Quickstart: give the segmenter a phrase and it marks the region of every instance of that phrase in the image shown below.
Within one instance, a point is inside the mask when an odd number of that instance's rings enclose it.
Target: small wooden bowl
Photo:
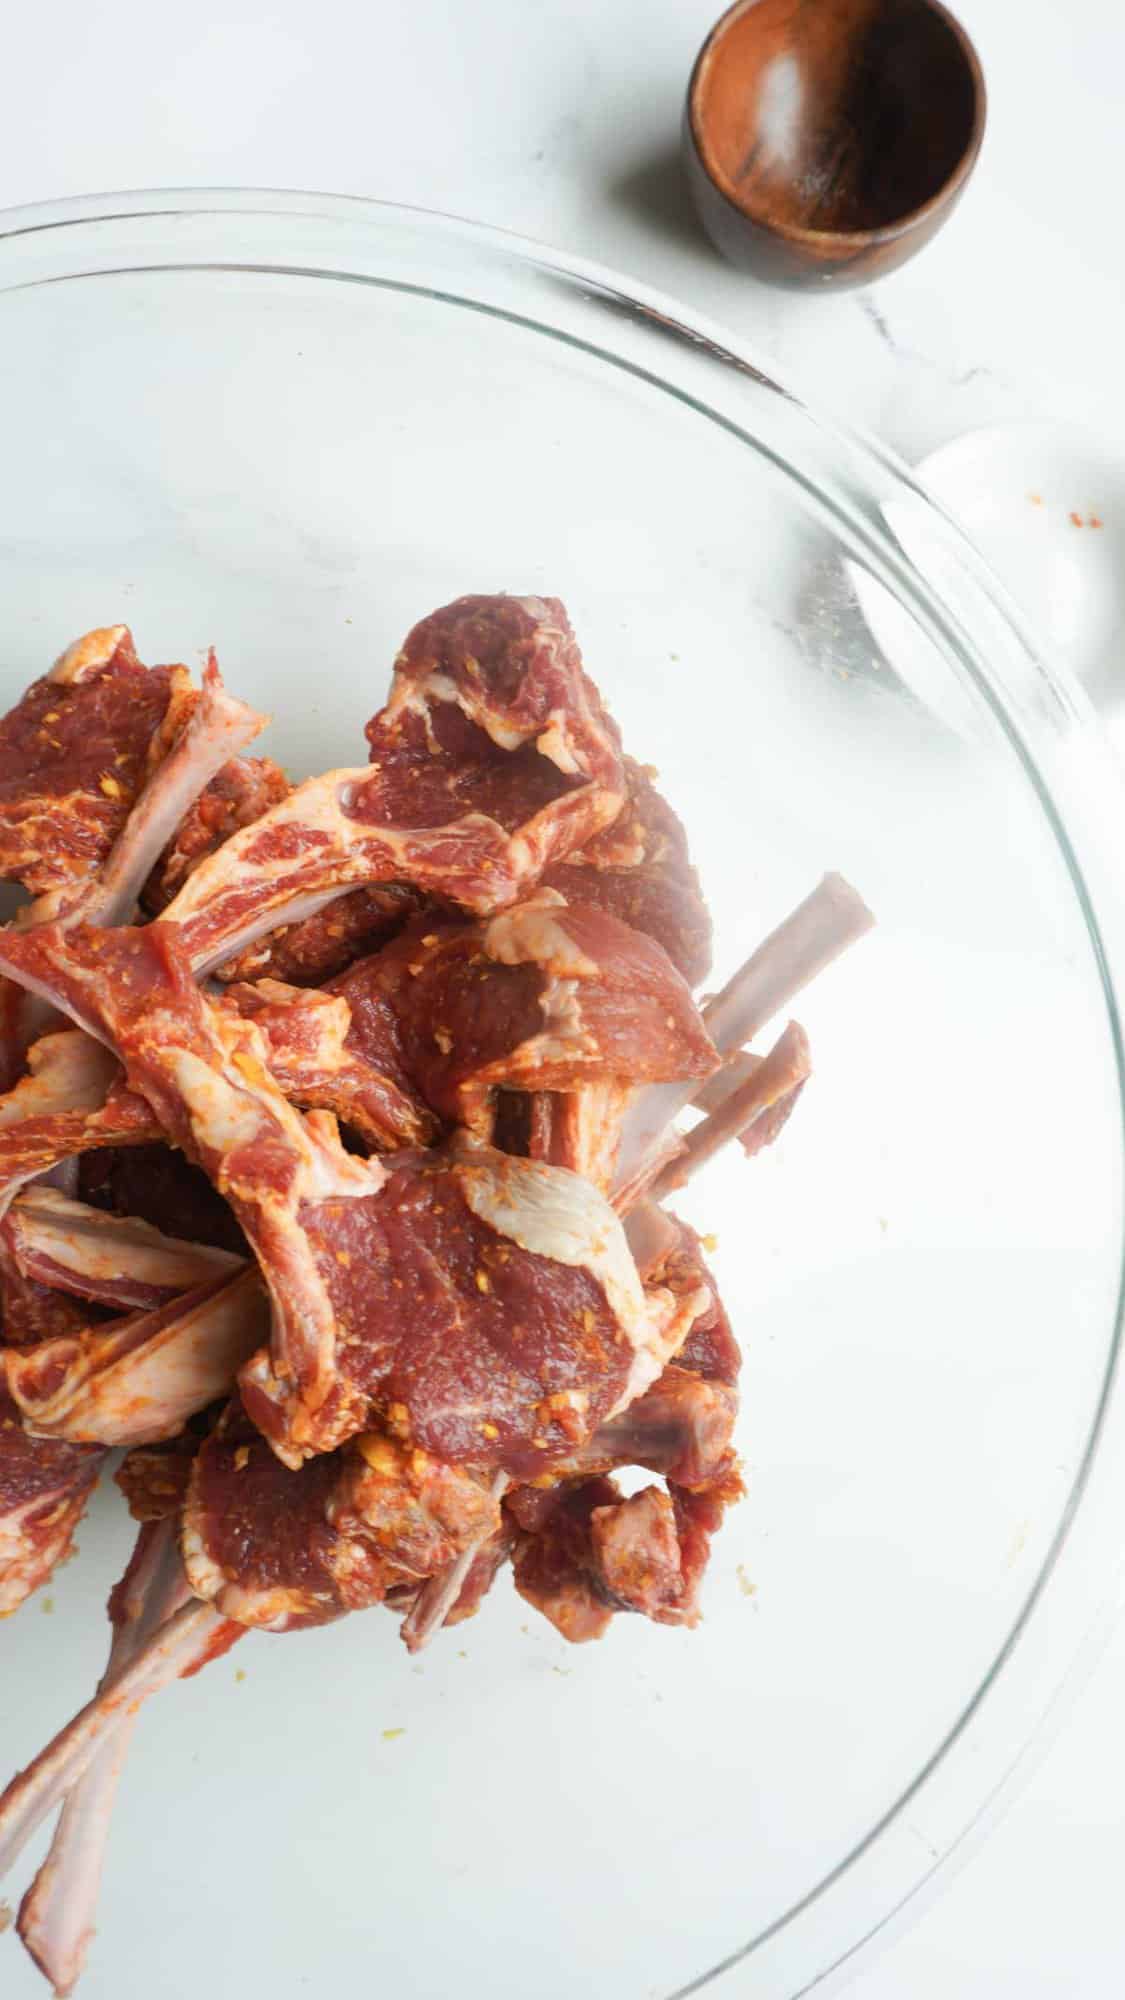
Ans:
[[[985,125],[986,93],[980,62],[966,32],[938,0],[738,0],[715,26],[699,53],[688,89],[683,133],[687,172],[701,220],[716,246],[733,264],[757,276],[796,288],[862,284],[901,265],[933,235],[953,209],[976,161]]]

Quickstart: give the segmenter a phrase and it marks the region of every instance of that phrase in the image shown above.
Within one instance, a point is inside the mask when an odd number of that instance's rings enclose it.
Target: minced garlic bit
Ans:
[[[105,774],[99,779],[100,788],[105,795],[115,799],[121,797],[121,788],[119,782],[110,775]]]
[[[490,1422],[486,1421],[481,1423],[480,1429],[483,1436],[490,1439],[496,1439],[499,1435],[499,1431],[497,1426]]]
[[[234,1466],[237,1471],[243,1470],[249,1461],[250,1455],[250,1447],[244,1443],[236,1449],[234,1456]]]
[[[488,1294],[491,1290],[491,1281],[486,1271],[482,1268],[478,1268],[475,1274],[475,1282],[478,1290],[483,1294]]]
[[[718,1248],[718,1237],[713,1233],[704,1234],[700,1239],[701,1247],[709,1254],[713,1254]]]
[[[394,1476],[400,1470],[400,1455],[392,1442],[376,1433],[368,1433],[357,1436],[356,1445],[365,1462],[374,1472]]]
[[[433,1040],[441,1053],[447,1055],[451,1052],[453,1045],[453,1037],[447,1028],[438,1025],[433,1032]]]

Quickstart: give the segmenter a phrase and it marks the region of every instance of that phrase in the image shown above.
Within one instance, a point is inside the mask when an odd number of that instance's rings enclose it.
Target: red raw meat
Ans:
[[[279,1632],[319,1624],[383,1600],[388,1589],[416,1581],[451,1560],[465,1543],[498,1525],[498,1509],[483,1486],[467,1473],[380,1436],[364,1436],[293,1471],[279,1463],[235,1403],[200,1450],[193,1465],[184,1517],[183,1551],[193,1589],[231,1619]]]
[[[21,882],[35,895],[73,885],[105,861],[147,776],[150,744],[168,709],[176,676],[187,679],[185,668],[146,668],[138,661],[128,627],[116,626],[89,633],[75,643],[0,722],[0,876]]]
[[[94,1487],[104,1454],[100,1448],[31,1438],[25,1434],[20,1416],[5,1387],[0,1382],[0,1617],[8,1615],[45,1582],[57,1565],[71,1552],[74,1534]]]
[[[654,773],[626,758],[627,801],[617,821],[565,860],[548,868],[542,880],[571,900],[592,904],[659,941],[682,976],[694,987],[706,977],[711,965],[712,926],[682,824],[652,783]]]
[[[372,762],[364,769],[328,773],[297,788],[287,800],[227,842],[198,869],[164,914],[183,927],[185,949],[199,970],[219,965],[268,931],[306,917],[357,885],[402,882],[483,913],[501,908],[531,888],[547,865],[589,841],[618,815],[625,794],[617,732],[587,680],[563,608],[554,600],[470,597],[434,614],[410,635],[397,661],[390,701],[368,727]]]
[[[136,1217],[163,1231],[180,1233],[195,1241],[246,1256],[249,1246],[232,1210],[201,1169],[166,1142],[83,1152],[79,1162],[79,1193],[85,1203],[123,1218]]]
[[[159,915],[202,861],[236,832],[252,823],[287,796],[291,788],[283,771],[272,759],[236,757],[225,763],[188,810],[146,881],[141,899],[149,912]]]
[[[422,893],[406,884],[388,883],[352,890],[299,922],[284,926],[259,939],[215,970],[219,980],[257,980],[267,975],[296,986],[320,985],[361,957],[377,950],[398,933],[406,922],[426,904]]]
[[[361,999],[350,985],[337,983],[327,990],[303,989],[265,978],[254,984],[238,984],[225,989],[219,1004],[254,1022],[267,1040],[271,1075],[285,1095],[302,1107],[331,1110],[375,1150],[428,1144],[437,1134],[437,1122],[401,1068],[394,1048],[374,1040],[362,1017]]]
[[[441,1117],[486,1140],[493,1135],[497,1089],[567,1092],[585,1085],[623,1085],[709,1075],[719,1060],[686,985],[659,944],[596,908],[565,904],[556,892],[539,893],[508,911],[475,923],[432,915],[416,918],[395,942],[334,980],[330,990],[349,999],[356,1024],[354,1034],[376,1064],[389,1069],[396,1063]]]

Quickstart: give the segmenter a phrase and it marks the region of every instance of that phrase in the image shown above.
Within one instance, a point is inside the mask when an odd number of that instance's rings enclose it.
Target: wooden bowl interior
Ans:
[[[978,71],[969,46],[949,18],[923,0],[751,0],[721,22],[699,62],[691,102],[693,132],[706,169],[730,200],[751,216],[795,232],[860,232],[895,225],[920,208],[945,186],[972,145],[979,115]]]

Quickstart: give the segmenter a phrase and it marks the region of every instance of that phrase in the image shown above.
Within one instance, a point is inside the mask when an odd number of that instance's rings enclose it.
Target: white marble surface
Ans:
[[[977,175],[952,223],[915,264],[860,296],[802,298],[768,292],[724,268],[694,228],[675,160],[682,88],[717,0],[449,0],[200,1],[174,15],[137,0],[58,0],[9,28],[0,154],[0,204],[132,186],[249,183],[375,194],[470,214],[599,258],[680,296],[757,343],[823,404],[878,432],[912,459],[969,426],[1016,416],[1048,416],[1084,427],[1114,447],[1125,441],[1119,374],[1125,343],[1125,294],[1120,275],[1119,181],[1125,161],[1120,111],[1125,19],[1114,0],[961,0],[960,13],[977,40],[990,86],[990,122]],[[923,1914],[853,1980],[855,2000],[1033,2000],[1060,1993],[1109,1997],[1125,1988],[1125,1931],[1119,1917],[1119,1865],[1125,1833],[1120,1689],[1125,1679],[1125,1632],[1118,1631],[1050,1750],[990,1840]]]

